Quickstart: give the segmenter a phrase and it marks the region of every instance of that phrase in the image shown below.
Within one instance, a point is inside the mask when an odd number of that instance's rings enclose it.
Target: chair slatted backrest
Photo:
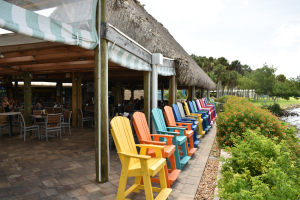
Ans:
[[[79,117],[79,118],[83,118],[82,108],[81,110],[81,108],[77,108],[77,113]]]
[[[135,106],[128,105],[130,106],[125,106],[124,112],[132,112],[134,107]]]
[[[177,107],[178,105],[179,112],[182,118],[186,117],[183,107],[182,103],[178,102],[177,103]]]
[[[152,117],[154,125],[155,125],[156,130],[161,131],[167,131],[167,130],[165,122],[163,115],[162,110],[158,108],[153,108],[155,109],[152,109],[151,113],[152,113],[151,117]]]
[[[200,110],[202,109],[202,105],[201,107],[199,100],[194,101],[196,102],[197,109]]]
[[[19,120],[20,118],[20,123],[22,127],[25,127],[25,121],[22,114],[18,114]]]
[[[176,104],[172,104],[173,112],[175,119],[177,122],[181,122],[182,120],[181,116],[179,112],[178,106]]]
[[[45,111],[46,110],[48,114],[54,114],[54,108],[52,107],[45,107]]]
[[[184,102],[184,107],[187,115],[191,115],[191,113],[188,105],[187,102]]]
[[[41,110],[33,110],[33,115],[41,115]]]
[[[189,109],[191,113],[196,113],[194,107],[193,102],[191,101],[187,102],[189,103]]]
[[[48,114],[47,117],[47,123],[50,124],[56,124],[60,123],[60,120],[61,118],[59,114]]]
[[[167,123],[169,127],[173,127],[176,126],[176,122],[173,114],[172,108],[169,106],[165,106],[164,109],[164,115]]]
[[[138,154],[136,148],[133,135],[130,124],[129,119],[125,117],[119,117],[119,116],[113,118],[110,123],[111,125],[111,131],[116,147],[118,152],[133,154],[137,155]],[[135,158],[131,158],[130,161],[129,167],[133,165],[134,164],[139,162],[139,160]],[[119,155],[121,162],[122,164],[124,160],[124,157]]]
[[[65,110],[64,114],[63,115],[64,120],[65,119],[69,119],[71,115],[72,111]]]
[[[24,114],[24,109],[20,109],[19,111],[23,116]]]
[[[59,114],[63,113],[63,109],[61,108],[54,108],[54,113],[56,114],[58,114],[61,113]]]
[[[199,112],[198,111],[195,101],[192,101],[192,104],[195,112]]]
[[[132,122],[135,130],[137,134],[139,140],[142,141],[140,140],[152,141],[152,138],[151,138],[149,129],[146,118],[144,113],[139,112],[135,112],[133,115],[133,120]]]
[[[202,106],[200,107],[206,107],[205,104],[204,104],[202,99],[200,99],[201,100],[198,100],[200,105]]]

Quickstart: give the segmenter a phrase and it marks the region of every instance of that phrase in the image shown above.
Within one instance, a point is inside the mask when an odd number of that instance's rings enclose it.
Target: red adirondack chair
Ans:
[[[193,131],[191,126],[193,125],[192,123],[180,122],[176,122],[173,113],[172,108],[169,106],[165,106],[164,109],[164,115],[167,123],[169,127],[175,127],[186,128],[185,133],[185,135],[188,139],[188,141],[186,141],[186,144],[188,152],[188,156],[190,156],[194,154],[196,152],[197,148],[194,148],[194,144],[193,137],[194,131]],[[189,140],[189,144],[188,146],[188,142]]]
[[[178,155],[177,154],[178,159],[180,159],[178,149],[176,150],[176,146],[172,144],[172,138],[175,136],[171,135],[153,134],[151,136],[144,113],[139,112],[135,112],[133,115],[133,124],[138,137],[139,141],[142,144],[155,145],[160,145],[164,146],[164,150],[163,148],[162,153],[163,158],[169,158],[170,163],[171,165],[171,169],[165,169],[165,171],[170,173],[171,174],[166,173],[167,186],[172,185],[173,183],[177,178],[181,171],[176,168],[175,155],[176,152]],[[155,158],[155,149],[148,149],[146,154],[151,156],[151,157]],[[156,178],[151,178],[151,181],[159,183],[160,180]],[[166,142],[158,141],[162,138],[166,138]],[[153,137],[155,141],[153,141],[151,137]]]

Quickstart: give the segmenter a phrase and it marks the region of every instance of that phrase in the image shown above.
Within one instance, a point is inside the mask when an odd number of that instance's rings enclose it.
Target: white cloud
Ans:
[[[277,37],[273,38],[272,43],[273,45],[281,47],[287,47],[291,46],[296,43],[299,42],[300,38],[300,23],[297,25],[292,25],[294,24],[288,25],[290,24],[284,24],[279,28],[278,28],[275,33]]]

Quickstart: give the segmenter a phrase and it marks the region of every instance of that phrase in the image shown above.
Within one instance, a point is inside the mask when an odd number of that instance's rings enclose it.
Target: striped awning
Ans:
[[[128,68],[133,70],[144,71],[152,71],[151,66],[150,64],[140,58],[121,48],[110,42],[108,42],[108,60],[117,64],[123,67]]]
[[[93,49],[97,46],[98,42],[98,38],[95,27],[92,32],[87,31],[76,28],[68,24],[46,17],[4,1],[0,0],[0,28],[10,31],[42,40],[47,41],[61,43],[71,45],[77,45],[82,47],[86,49]]]
[[[169,67],[159,66],[158,69],[158,74],[162,76],[172,76],[176,75],[175,68],[176,67]]]

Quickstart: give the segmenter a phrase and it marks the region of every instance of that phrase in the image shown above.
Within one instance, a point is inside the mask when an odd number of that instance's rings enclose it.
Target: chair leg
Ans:
[[[70,122],[69,125],[69,132],[71,136],[71,134],[70,124]]]
[[[62,139],[61,129],[61,127],[59,131],[60,133],[60,139]]]
[[[130,159],[129,158],[125,158],[123,164],[122,163],[122,168],[119,184],[117,195],[117,198],[115,199],[125,199],[125,193],[127,180],[128,176],[127,177],[129,163]]]
[[[83,128],[83,119],[82,121],[82,130]]]
[[[79,128],[79,119],[77,120],[78,124],[77,122]]]
[[[26,134],[26,128],[24,128],[24,140],[25,142]]]
[[[141,164],[143,180],[144,181],[144,185],[146,200],[153,200],[153,194],[151,182],[149,171],[149,167],[147,161],[148,160],[140,160]],[[164,168],[161,168],[163,169],[159,171],[159,175],[161,183],[160,182],[162,189],[164,185],[164,189],[166,186],[166,182]],[[165,178],[162,178],[163,177]]]
[[[48,141],[47,129],[45,129],[45,133],[46,141],[47,143]]]

